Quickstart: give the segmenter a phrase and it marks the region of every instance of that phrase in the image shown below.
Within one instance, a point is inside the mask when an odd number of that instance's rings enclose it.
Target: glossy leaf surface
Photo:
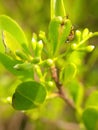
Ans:
[[[18,43],[21,44],[22,47],[24,48],[27,44],[27,40],[24,33],[20,27],[14,20],[9,17],[4,15],[0,15],[0,31],[5,31],[11,34],[13,38],[15,38]],[[11,43],[13,47],[14,49],[14,47],[13,43]],[[2,51],[1,48],[0,51]]]
[[[13,107],[18,110],[25,110],[34,108],[42,104],[44,101],[46,97],[46,91],[45,87],[41,84],[35,81],[27,81],[29,82],[24,82],[19,85],[16,90],[13,96],[12,103]]]

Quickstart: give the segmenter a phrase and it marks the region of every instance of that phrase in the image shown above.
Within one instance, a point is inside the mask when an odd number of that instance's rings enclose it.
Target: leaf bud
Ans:
[[[77,30],[76,30],[75,34],[77,42],[80,42],[81,38],[81,31]]]
[[[90,45],[86,47],[86,51],[91,52],[94,50],[95,46],[94,45]]]
[[[86,27],[83,31],[82,37],[83,39],[87,37],[89,33],[88,27],[87,29]]]
[[[39,33],[39,37],[42,39],[46,38],[45,37],[45,32],[41,31]]]
[[[34,66],[36,71],[36,72],[40,79],[41,78],[42,78],[43,75],[42,74],[40,66],[36,65]]]
[[[89,37],[91,37],[93,33],[91,31],[89,34]]]
[[[76,50],[78,46],[76,45],[78,44],[74,43],[71,45],[71,49],[74,50]]]
[[[14,67],[14,69],[21,71],[28,70],[32,68],[34,66],[30,63],[23,63],[21,64],[16,64]]]
[[[47,61],[46,62],[48,66],[53,66],[54,64],[53,60],[51,59],[47,59]]]
[[[48,85],[49,87],[53,87],[54,86],[54,82],[52,81],[48,81]]]
[[[25,54],[23,54],[20,50],[16,50],[15,52],[18,57],[23,60],[27,60],[28,59]]]
[[[31,40],[32,49],[35,50],[36,48],[37,39],[37,35],[34,33],[33,32],[32,42]]]
[[[36,46],[36,42],[35,38],[32,38],[32,49],[35,50]]]
[[[37,58],[33,58],[31,62],[31,63],[36,64],[40,62],[40,57],[35,57]]]
[[[43,43],[41,39],[40,41],[38,41],[36,45],[35,56],[37,57],[41,57],[41,53],[43,48]]]

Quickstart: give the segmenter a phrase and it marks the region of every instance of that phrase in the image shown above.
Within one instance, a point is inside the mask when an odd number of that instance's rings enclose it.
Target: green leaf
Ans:
[[[3,31],[3,35],[4,41],[6,43],[2,43],[5,44],[7,48],[8,48],[13,52],[15,53],[16,50],[18,50],[22,51],[22,47],[20,43],[12,36],[9,32]],[[6,49],[6,48],[5,47],[5,49]]]
[[[90,107],[95,106],[93,107],[98,107],[98,91],[96,91],[92,93],[88,98],[85,105],[87,106],[85,107]]]
[[[28,63],[23,62],[25,63],[17,64],[14,66],[14,69],[21,71],[32,69],[33,69],[34,66],[32,65],[34,64]]]
[[[50,48],[50,53],[52,53],[52,55],[53,55],[57,48],[57,44],[58,44],[58,38],[59,38],[59,30],[61,25],[62,18],[61,17],[57,17],[51,20],[50,24],[49,24],[49,39],[50,39],[51,45],[49,47]],[[51,48],[50,48],[51,47]]]
[[[90,107],[86,109],[85,109],[82,116],[83,121],[87,129],[88,130],[98,130],[98,108]]]
[[[60,16],[65,17],[66,15],[64,4],[63,0],[54,0],[56,1],[55,4],[55,14],[56,16]]]
[[[8,71],[9,71],[13,74],[17,76],[20,76],[22,78],[27,79],[31,78],[29,79],[33,78],[33,69],[31,70],[18,71],[15,69],[14,68],[15,65],[17,64],[21,64],[22,62],[12,59],[6,55],[2,53],[0,53],[0,61]]]
[[[62,45],[63,44],[64,44],[68,37],[70,33],[72,25],[70,20],[65,18],[63,20],[63,18],[59,16],[60,17],[56,17],[52,19],[49,25],[49,36],[50,44],[52,44],[48,47],[51,47],[49,52],[52,53],[53,56],[59,54],[59,51]]]
[[[78,121],[80,121],[81,120],[82,110],[81,106],[83,102],[84,94],[84,89],[81,83],[78,83],[80,82],[75,79],[72,79],[74,80],[70,80],[72,81],[67,84],[67,88],[70,94],[70,95],[72,98],[74,102],[75,106],[77,110],[75,114]]]
[[[89,32],[88,28],[86,28],[83,30],[82,37],[84,40],[87,36],[88,37]]]
[[[0,52],[4,53],[5,52],[5,48],[3,44],[2,43],[2,31],[0,29]]]
[[[5,15],[0,15],[0,32],[3,31],[5,31],[9,33],[13,36],[14,40],[15,38],[16,40],[24,49],[24,50],[28,51],[27,50],[26,46],[29,46],[26,44],[28,44],[27,40],[23,31],[20,27],[14,20],[9,17]],[[14,45],[12,41],[11,45],[12,43],[12,45],[14,49]],[[0,52],[2,52],[3,49],[0,48]]]
[[[18,110],[23,110],[32,109],[36,107],[37,107],[43,103],[46,97],[46,91],[45,87],[41,84],[35,81],[29,81],[27,82],[21,83],[17,88],[13,96],[12,103],[13,107]]]
[[[51,0],[51,19],[52,19],[57,16],[62,16],[62,17],[66,16],[66,14],[63,0]]]
[[[74,79],[73,81],[72,79],[70,83],[68,83],[67,87],[72,97],[74,102],[75,102],[76,107],[80,107],[82,103],[83,99],[84,90],[82,84],[81,84],[76,80]]]
[[[60,45],[64,44],[66,41],[70,33],[72,26],[71,21],[69,19],[65,19],[65,23],[61,29],[62,29],[61,33],[62,31],[61,35],[60,40]]]
[[[68,64],[66,64],[64,68],[62,70],[60,74],[60,79],[63,84],[65,84],[69,82],[75,77],[77,70],[76,66],[74,65],[76,64],[70,63]]]

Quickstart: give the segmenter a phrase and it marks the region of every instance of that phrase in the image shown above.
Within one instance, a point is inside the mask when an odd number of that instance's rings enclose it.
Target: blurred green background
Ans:
[[[26,116],[22,115],[17,112],[15,112],[11,106],[0,101],[0,130],[1,130],[23,130],[17,127],[16,129],[15,128],[15,122],[20,121],[21,123],[24,119],[24,124],[27,123],[26,125],[27,125],[25,129],[32,130],[30,129],[39,130],[65,130],[65,128],[73,130],[79,130],[78,126],[76,124],[77,121],[76,121],[72,111],[72,116],[70,111],[70,118],[68,114],[66,113],[70,110],[65,108],[65,104],[58,98],[48,102],[45,107],[41,108],[37,110],[27,111],[28,116],[30,114],[33,120],[26,121],[28,120]],[[47,33],[48,31],[48,27],[50,19],[50,0],[0,0],[0,14],[4,14],[9,16],[18,22],[19,24],[23,29],[26,34],[29,41],[30,41],[32,37],[32,33],[34,32],[38,33],[41,29]],[[67,14],[70,19],[71,19],[73,24],[75,27],[75,29],[79,29],[81,30],[86,27],[90,29],[90,31],[95,32],[93,31],[98,31],[98,0],[64,0],[65,5]],[[92,53],[85,56],[84,64],[85,66],[88,62],[88,67],[86,72],[82,74],[82,81],[84,85],[85,83],[85,91],[87,90],[85,98],[86,98],[87,94],[94,90],[98,89],[98,37],[91,39],[90,38],[89,43],[95,44],[96,48]],[[5,98],[13,94],[15,87],[20,82],[15,76],[10,73],[0,64],[0,98]],[[66,119],[66,121],[68,121],[75,122],[75,123],[70,124],[64,123]],[[88,90],[89,87],[89,92]],[[41,111],[40,113],[38,112]]]

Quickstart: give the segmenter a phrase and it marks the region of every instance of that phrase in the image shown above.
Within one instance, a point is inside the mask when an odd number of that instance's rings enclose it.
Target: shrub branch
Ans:
[[[75,110],[76,108],[73,102],[68,96],[66,92],[65,92],[63,88],[65,87],[61,84],[63,83],[60,83],[58,74],[57,69],[54,65],[52,68],[51,66],[51,71],[52,77],[55,83],[58,90],[58,94],[60,98],[61,97],[71,108]]]

